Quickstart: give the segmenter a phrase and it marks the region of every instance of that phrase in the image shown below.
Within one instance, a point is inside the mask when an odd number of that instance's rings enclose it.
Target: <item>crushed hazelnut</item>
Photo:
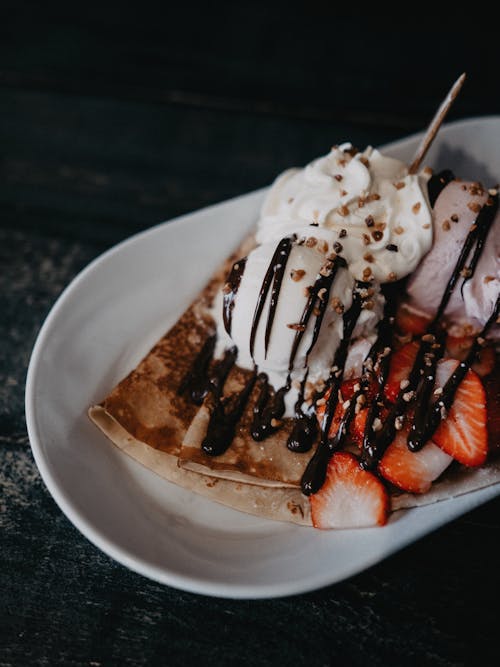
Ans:
[[[328,251],[328,243],[324,240],[322,240],[318,242],[318,250],[324,254]]]
[[[331,308],[336,312],[341,315],[344,311],[344,306],[340,299],[338,297],[334,296],[330,301]]]
[[[365,301],[362,305],[362,308],[366,310],[373,310],[374,306],[374,302],[371,300],[367,300],[369,301]]]
[[[380,418],[377,417],[373,420],[372,429],[375,433],[376,432],[380,431],[382,428],[382,423],[380,419]]]
[[[378,230],[373,231],[371,234],[374,240],[378,242],[379,241],[383,238],[383,232],[377,229]]]
[[[371,242],[370,238],[367,234],[363,233],[362,236],[363,241],[364,245],[369,245]]]
[[[336,242],[333,244],[333,248],[336,253],[340,253],[343,251],[343,247],[341,243],[340,242]]]
[[[484,277],[484,283],[487,284],[492,281],[495,280],[495,277],[490,275],[488,275]]]
[[[412,212],[417,215],[421,208],[421,204],[419,201],[412,206]]]
[[[377,193],[370,193],[366,199],[367,202],[376,201],[381,199],[381,196]]]
[[[306,328],[304,324],[296,323],[290,323],[286,325],[289,328],[296,331],[305,331],[305,327]]]
[[[389,282],[393,282],[397,280],[397,274],[394,272],[390,272],[387,277]]]
[[[422,341],[430,343],[434,343],[435,341],[435,337],[434,335],[429,333],[422,336]]]
[[[372,254],[370,253],[365,253],[365,255],[363,257],[364,260],[370,263],[373,263],[375,260]]]
[[[372,273],[372,271],[370,267],[365,267],[363,270],[362,275],[364,280],[368,280],[370,277]]]
[[[472,201],[467,204],[467,206],[471,211],[475,213],[479,213],[481,209],[481,205],[477,202],[476,201]]]
[[[298,269],[292,269],[290,273],[291,279],[296,282],[300,281],[304,276],[306,272],[304,271],[306,270]]]
[[[403,226],[398,225],[394,230],[394,232],[398,235],[399,235],[403,234],[405,230]]]
[[[404,393],[402,397],[405,402],[410,402],[413,398],[415,396],[415,392],[414,391],[410,391],[405,393]]]
[[[343,180],[343,176],[341,174],[338,174],[334,175],[335,180],[339,181],[339,182]]]
[[[349,208],[345,205],[341,205],[337,210],[338,213],[343,217],[345,217],[349,215]]]
[[[464,267],[460,272],[460,276],[466,279],[466,278],[470,278],[472,274],[472,270],[470,268],[466,267]]]
[[[273,417],[270,422],[272,428],[279,428],[282,424],[283,422]]]
[[[394,425],[395,429],[398,431],[402,430],[404,422],[404,417],[400,415],[395,418]]]
[[[308,237],[305,242],[305,245],[308,247],[314,247],[317,243],[317,238],[315,237]]]
[[[441,387],[439,387],[434,390],[433,395],[437,397],[443,394],[443,388]]]
[[[368,215],[365,219],[365,223],[367,226],[368,227],[373,227],[375,223],[374,219],[372,215]]]
[[[400,383],[400,389],[404,389],[409,386],[410,383],[408,379],[402,379]]]
[[[327,290],[324,287],[319,290],[317,295],[320,300],[323,301]]]
[[[232,288],[231,284],[228,282],[226,282],[223,287],[222,290],[223,294],[227,294],[226,295],[232,292],[233,291]]]
[[[446,220],[442,223],[442,229],[445,231],[449,231],[451,227],[450,221]]]
[[[459,216],[456,214],[452,214],[450,217],[451,221],[454,221],[452,222],[457,223],[459,220]]]
[[[425,223],[427,224],[422,225],[422,228],[425,229],[429,229],[431,227],[430,223]]]
[[[338,234],[339,238],[343,238],[347,236],[347,230],[345,229],[341,229]]]
[[[399,190],[405,187],[405,182],[401,181],[399,182],[393,183],[393,186],[398,190]]]
[[[370,165],[369,160],[364,156],[362,154],[359,158],[360,162],[368,168]]]

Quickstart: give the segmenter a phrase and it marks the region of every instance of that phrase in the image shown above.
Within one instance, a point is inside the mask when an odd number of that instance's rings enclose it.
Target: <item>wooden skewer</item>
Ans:
[[[463,72],[453,85],[438,109],[435,115],[430,123],[410,165],[408,173],[413,174],[417,172],[435,137],[441,125],[458,95],[464,83],[467,74]]]

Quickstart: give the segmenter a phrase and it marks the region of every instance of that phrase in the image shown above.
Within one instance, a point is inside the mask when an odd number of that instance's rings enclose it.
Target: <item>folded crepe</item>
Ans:
[[[202,451],[201,444],[207,432],[210,395],[201,406],[195,405],[180,387],[206,340],[216,332],[216,325],[210,311],[215,296],[234,261],[254,246],[253,238],[248,238],[216,273],[205,288],[174,325],[156,344],[141,362],[98,404],[89,409],[90,418],[112,442],[126,454],[165,479],[200,495],[240,511],[275,520],[289,521],[303,525],[312,525],[308,498],[302,494],[300,487],[301,477],[314,451],[295,453],[286,448],[286,443],[291,427],[291,420],[285,420],[283,427],[261,442],[254,442],[249,429],[257,392],[254,388],[238,423],[233,441],[225,453],[218,456],[209,456]],[[500,481],[500,461],[496,460],[473,470],[455,464],[434,484],[429,492],[420,495],[391,491],[392,510],[428,504],[490,485]],[[229,395],[245,386],[251,374],[248,370],[233,366],[224,384],[224,394]]]

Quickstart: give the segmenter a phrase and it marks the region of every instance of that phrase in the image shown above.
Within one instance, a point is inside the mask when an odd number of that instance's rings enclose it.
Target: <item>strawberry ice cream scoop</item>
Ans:
[[[417,314],[433,317],[437,310],[449,279],[458,259],[465,240],[481,209],[485,204],[489,195],[488,191],[477,183],[454,180],[443,189],[435,202],[433,219],[434,239],[432,247],[410,278],[407,285],[408,307]],[[500,289],[500,211],[490,229],[479,261],[472,277],[463,286],[461,277],[445,311],[445,317],[451,334],[457,336],[468,335],[480,331],[493,311]],[[491,328],[489,336],[500,340],[500,326]]]

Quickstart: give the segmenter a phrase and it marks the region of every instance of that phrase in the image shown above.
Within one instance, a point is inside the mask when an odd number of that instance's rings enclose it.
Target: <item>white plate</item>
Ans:
[[[370,566],[440,526],[499,494],[500,484],[452,500],[395,514],[384,528],[332,531],[321,531],[252,517],[210,502],[158,478],[112,446],[86,417],[87,406],[100,400],[132,368],[179,315],[222,260],[254,224],[265,191],[258,191],[157,226],[116,246],[90,264],[61,295],[42,328],[32,354],[26,386],[26,410],[29,435],[36,462],[47,487],[64,513],[89,540],[122,564],[159,582],[197,593],[238,598],[262,598],[304,592],[341,580]],[[460,175],[494,184],[500,175],[500,116],[452,123],[441,131],[427,162],[438,167],[451,166]],[[386,152],[403,159],[411,158],[419,137],[412,137],[386,147]]]

